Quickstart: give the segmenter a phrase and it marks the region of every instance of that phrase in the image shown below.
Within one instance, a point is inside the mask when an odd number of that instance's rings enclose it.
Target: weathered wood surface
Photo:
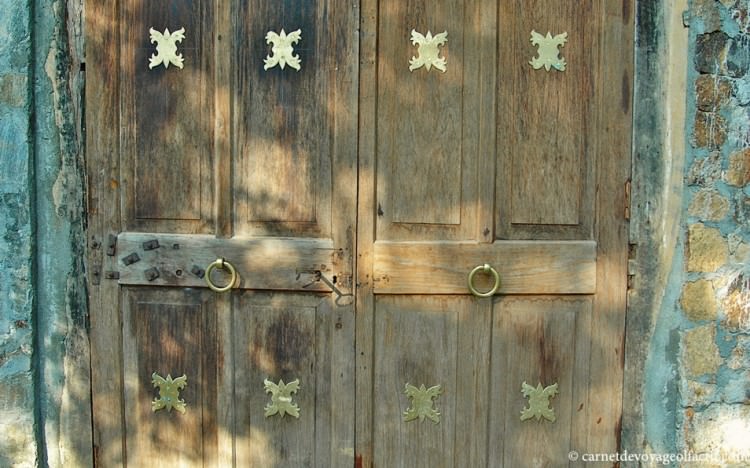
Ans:
[[[621,386],[621,343],[624,335],[626,239],[623,234],[623,188],[629,164],[631,2],[586,2],[574,6],[566,1],[429,3],[364,0],[360,75],[360,201],[358,219],[357,454],[363,465],[446,466],[461,462],[452,443],[470,432],[475,440],[491,440],[490,447],[471,445],[473,453],[489,453],[487,460],[475,455],[476,466],[488,464],[552,466],[564,462],[569,450],[593,446],[616,450]],[[487,371],[490,384],[467,403],[463,387],[441,396],[454,417],[441,421],[452,428],[423,426],[425,441],[407,437],[412,428],[397,420],[399,413],[389,402],[397,398],[404,368],[417,362],[425,380],[434,375],[451,383],[453,363],[461,361],[455,339],[471,328],[478,347],[487,346],[487,358],[466,364],[480,381]],[[557,401],[558,421],[538,429],[550,439],[547,445],[536,442],[537,423],[520,423],[522,380],[551,379],[566,388]],[[410,71],[403,64],[417,51],[407,42],[410,29],[449,30],[449,41],[441,50],[448,61],[448,73]],[[532,29],[544,35],[568,32],[568,42],[560,50],[568,65],[566,72],[535,70],[528,64],[538,51],[529,41]],[[468,298],[466,279],[472,268],[488,262],[500,271],[503,285],[495,299]],[[474,410],[472,421],[459,418],[454,401],[464,401],[462,412]],[[431,464],[425,445],[444,456]],[[477,286],[485,289],[489,283],[480,275]],[[490,321],[490,336],[481,333]]]
[[[91,232],[102,248],[89,254],[97,285],[92,284],[92,374],[99,391],[93,393],[98,464],[109,467],[144,462],[165,442],[154,431],[136,432],[141,422],[148,428],[165,417],[146,418],[151,398],[142,391],[144,377],[138,368],[162,359],[153,332],[186,338],[208,337],[222,353],[207,352],[194,365],[204,383],[199,387],[203,420],[187,419],[184,433],[171,433],[183,451],[177,454],[168,447],[162,455],[169,462],[225,467],[239,462],[240,446],[256,428],[239,412],[235,382],[252,371],[240,347],[265,345],[237,332],[288,318],[290,303],[318,308],[312,324],[306,314],[294,314],[286,323],[319,330],[315,348],[301,360],[312,365],[316,378],[307,382],[304,396],[315,431],[301,425],[292,431],[279,427],[270,435],[269,456],[301,442],[299,455],[315,449],[310,461],[320,466],[353,466],[354,449],[354,392],[340,392],[334,399],[332,389],[354,387],[354,321],[353,280],[357,187],[357,67],[359,10],[343,0],[232,3],[169,1],[155,6],[142,1],[104,5],[87,0],[91,70],[87,117]],[[303,70],[262,70],[263,58],[272,52],[264,37],[269,29],[303,30],[303,39],[297,48],[303,59]],[[149,41],[148,28],[173,31],[184,26],[186,38],[177,47],[185,59],[185,68],[148,68],[148,58],[156,49]],[[207,290],[205,281],[191,272],[194,265],[203,268],[221,256],[235,264],[240,275],[238,290],[222,296]],[[192,320],[197,312],[184,304],[187,297],[209,298],[211,323]],[[149,297],[148,314],[130,310],[130,298]],[[253,308],[252,293],[274,298],[266,308]],[[114,255],[105,255],[107,236],[118,235]],[[136,252],[141,260],[126,266],[121,259]],[[335,285],[336,294],[324,281],[316,281],[318,272]],[[160,248],[146,249],[142,243],[158,239]],[[283,350],[274,349],[268,358],[283,360]],[[221,272],[214,272],[215,283],[223,284],[227,277]],[[160,276],[149,280],[144,271],[156,268]],[[266,400],[261,379],[258,398]]]
[[[332,281],[336,274],[335,263],[340,253],[334,250],[331,240],[313,240],[266,238],[244,239],[218,239],[213,236],[193,235],[137,233],[124,233],[118,239],[118,268],[120,273],[119,284],[127,285],[197,287],[207,287],[205,280],[192,272],[193,265],[205,270],[209,264],[222,257],[234,266],[239,277],[236,287],[243,289],[267,289],[325,291],[332,290],[325,282],[316,280],[318,271]],[[229,276],[225,271],[215,270],[211,278],[218,285],[228,284]],[[134,252],[140,257],[140,261],[126,266],[122,260]],[[159,240],[159,248],[152,250],[143,250],[143,242]],[[150,281],[144,272],[152,268],[158,268],[159,277]]]
[[[376,242],[374,248],[374,281],[376,294],[468,294],[467,277],[474,267],[488,263],[497,270],[502,281],[498,294],[590,294],[596,291],[596,243],[592,241],[498,241],[491,245],[472,243],[428,242],[421,243],[411,242]],[[475,275],[475,286],[481,290],[489,290],[492,286],[492,276],[483,273]]]
[[[114,260],[105,254],[107,235],[120,231],[119,152],[119,133],[110,130],[119,128],[119,64],[120,56],[118,28],[112,28],[112,19],[117,17],[120,2],[105,0],[87,0],[85,5],[86,57],[87,63],[85,105],[88,193],[88,231],[89,245],[87,261],[90,320],[91,370],[94,459],[99,466],[121,466],[124,462],[122,430],[123,418],[121,401],[122,389],[122,361],[120,352],[121,334],[121,317],[119,313],[118,286],[115,282],[101,282],[102,271],[112,269]]]
[[[127,461],[131,466],[218,466],[217,419],[218,414],[217,399],[220,393],[217,370],[222,367],[225,355],[224,346],[218,343],[217,317],[211,305],[211,295],[204,291],[195,290],[188,292],[178,290],[160,291],[149,289],[131,289],[126,292],[123,302],[123,336],[125,423],[127,438]],[[185,412],[163,409],[153,412],[152,401],[159,397],[159,390],[151,383],[154,371],[163,378],[187,376],[187,384],[178,397],[186,403]]]
[[[492,329],[492,377],[490,397],[491,412],[490,437],[489,457],[499,466],[559,466],[566,463],[568,451],[579,445],[571,445],[571,439],[581,441],[575,429],[584,421],[574,419],[584,402],[589,385],[588,367],[579,363],[586,360],[589,354],[591,311],[592,297],[531,296],[503,298],[495,301]],[[520,420],[522,410],[529,407],[529,401],[521,392],[523,381],[535,388],[539,383],[544,387],[557,384],[559,393],[550,399],[550,406],[554,411],[556,421],[530,419]]]

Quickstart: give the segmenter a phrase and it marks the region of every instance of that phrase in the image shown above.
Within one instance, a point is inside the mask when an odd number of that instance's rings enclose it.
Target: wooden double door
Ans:
[[[95,459],[100,466],[565,466],[570,452],[615,452],[620,428],[627,254],[626,183],[629,176],[633,7],[630,1],[506,0],[230,0],[86,1],[87,53],[86,117],[89,212],[89,271]],[[535,68],[530,62],[544,51],[531,42],[531,31],[568,40],[556,46],[566,66]],[[496,270],[501,283],[494,297],[480,298],[469,293],[467,275],[486,263]],[[171,62],[161,37],[184,29]],[[478,291],[490,289],[493,278],[483,267],[474,280]],[[429,39],[448,32],[436,49],[412,39],[412,30]],[[218,259],[209,275],[217,286],[233,285],[227,292],[207,288],[206,269]],[[431,68],[411,66],[432,57]],[[166,390],[168,377],[183,383]]]

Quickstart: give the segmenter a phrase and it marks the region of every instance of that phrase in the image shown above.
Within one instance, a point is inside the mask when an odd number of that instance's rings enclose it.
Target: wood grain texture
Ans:
[[[624,218],[625,194],[624,184],[630,177],[632,120],[633,42],[634,1],[626,0],[615,2],[601,2],[599,12],[603,26],[599,34],[598,65],[596,69],[597,105],[596,121],[599,133],[607,137],[598,141],[598,186],[612,186],[612,190],[599,190],[597,203],[598,271],[598,289],[594,304],[595,314],[592,320],[592,328],[597,333],[592,339],[591,375],[597,377],[591,380],[586,429],[588,450],[600,452],[614,452],[618,450],[621,430],[625,316],[627,301],[628,222]],[[608,398],[599,398],[602,392],[608,394]]]
[[[246,293],[236,297],[233,325],[235,340],[234,362],[247,364],[234,369],[235,395],[238,411],[236,415],[237,466],[331,466],[330,441],[331,437],[330,416],[338,410],[334,406],[341,389],[332,389],[330,379],[331,337],[336,331],[327,296],[258,294]],[[264,379],[277,383],[281,380],[287,383],[299,378],[300,390],[291,396],[300,409],[299,420],[289,415],[264,417],[264,408],[270,401],[270,395],[264,391]]]
[[[375,321],[374,372],[376,376],[373,389],[374,417],[374,466],[406,467],[459,466],[483,466],[486,462],[486,437],[469,438],[461,429],[481,428],[487,417],[485,394],[489,375],[488,363],[483,357],[489,355],[489,309],[465,297],[405,297],[381,296],[376,301]],[[434,407],[441,413],[438,425],[427,419],[405,422],[402,415],[412,403],[404,392],[406,382],[418,387],[441,385],[442,394],[434,400]]]
[[[576,364],[576,349],[589,340],[586,324],[590,323],[592,298],[531,297],[527,298],[505,298],[495,301],[493,324],[492,379],[490,396],[491,402],[489,439],[499,443],[490,444],[489,458],[498,466],[567,466],[567,454],[572,449],[570,439],[576,428],[570,424],[577,408],[575,397],[580,388],[587,388],[588,376],[587,369]],[[520,421],[521,410],[529,406],[521,391],[523,381],[535,388],[540,382],[545,387],[557,383],[559,393],[549,401],[555,412],[556,422],[531,419]]]
[[[329,297],[333,302],[331,309],[331,321],[334,327],[330,340],[330,388],[348,390],[337,394],[328,422],[330,430],[330,467],[351,468],[355,462],[356,374],[355,369],[355,261],[356,257],[358,162],[357,142],[359,75],[359,38],[360,16],[359,3],[346,0],[334,0],[328,22],[324,29],[333,29],[332,41],[333,47],[325,49],[327,54],[331,54],[329,71],[334,90],[327,107],[333,111],[333,153],[331,211],[332,239],[337,250],[333,260],[333,274],[338,278],[337,287],[346,297]]]
[[[213,133],[215,129],[213,106],[214,102],[213,39],[211,26],[213,22],[213,1],[182,2],[173,0],[157,4],[143,1],[129,2],[122,12],[121,33],[123,49],[120,70],[121,78],[122,124],[123,157],[122,181],[125,196],[124,223],[127,229],[182,232],[207,232],[213,222],[213,196],[214,179],[212,157],[214,146]],[[155,44],[150,43],[149,28],[162,32],[167,28],[172,32],[185,27],[185,39],[177,45],[184,59],[184,68],[158,66],[149,70],[149,57],[155,53]]]
[[[498,92],[498,145],[497,202],[498,206],[497,229],[500,238],[525,239],[539,238],[572,239],[590,238],[595,205],[593,195],[596,140],[603,137],[594,124],[594,80],[596,37],[601,22],[594,2],[540,1],[511,1],[499,3]],[[560,50],[560,56],[566,59],[567,65],[565,72],[536,70],[527,62],[537,55],[537,48],[530,43],[532,29],[545,36],[549,30],[553,36],[567,31],[568,41]]]
[[[223,366],[223,351],[218,342],[216,317],[209,302],[210,295],[200,291],[187,292],[176,290],[165,292],[141,289],[127,291],[123,303],[123,338],[125,409],[125,426],[127,437],[127,464],[134,466],[172,466],[215,465],[218,451],[217,442],[217,369]],[[165,378],[170,375],[174,378],[187,375],[187,384],[178,397],[186,402],[186,412],[160,410],[153,413],[151,402],[160,395],[151,382],[154,371]]]
[[[374,326],[373,259],[376,223],[375,219],[377,207],[376,189],[377,63],[377,36],[378,2],[374,0],[362,0],[361,4],[359,72],[358,167],[357,240],[356,271],[356,310],[355,361],[356,365],[355,466],[370,467],[373,463],[373,410]]]
[[[430,1],[418,0],[400,1],[391,0],[378,2],[377,90],[376,145],[377,169],[377,239],[398,240],[435,238],[439,239],[466,240],[475,237],[477,189],[479,115],[477,111],[480,101],[477,70],[479,57],[476,52],[480,39],[477,22],[478,2],[452,0]],[[409,72],[409,60],[419,52],[410,40],[412,28],[423,34],[448,32],[448,42],[440,48],[440,56],[447,59],[447,71],[419,69]]]
[[[242,289],[269,289],[315,291],[331,291],[330,287],[318,279],[316,272],[324,274],[330,282],[336,274],[334,263],[338,263],[338,251],[334,250],[331,242],[324,240],[302,240],[263,238],[245,240],[241,239],[218,239],[212,236],[138,233],[124,233],[118,238],[119,258],[118,270],[120,274],[119,283],[125,285],[196,287],[207,287],[205,280],[191,271],[194,265],[204,269],[218,258],[224,258],[236,268],[239,279],[235,287]],[[230,280],[227,272],[216,269],[211,278],[216,284],[223,285]],[[142,259],[130,265],[124,265],[123,258],[134,252]],[[153,250],[143,250],[143,242],[158,239],[160,247]],[[152,268],[158,268],[159,277],[150,281],[145,272]]]
[[[234,118],[237,137],[235,167],[235,193],[237,204],[237,232],[298,236],[302,234],[320,237],[330,237],[332,154],[334,141],[334,117],[331,106],[335,93],[332,70],[332,51],[336,49],[333,29],[326,27],[333,2],[288,0],[279,3],[256,0],[238,4],[237,27],[234,32],[234,47],[236,101]],[[288,34],[300,28],[302,38],[293,48],[301,60],[301,70],[275,67],[265,71],[263,59],[271,54],[271,45],[266,44],[265,36],[270,30],[280,34],[282,28]]]
[[[488,263],[500,273],[501,285],[498,294],[588,294],[594,292],[596,287],[596,243],[589,241],[551,241],[543,242],[521,241],[505,241],[491,245],[471,243],[430,242],[420,243],[403,243],[375,242],[374,265],[375,294],[468,294],[467,277],[474,267]],[[491,286],[490,275],[477,274],[475,284],[481,290],[489,290]]]
[[[109,235],[120,231],[119,151],[119,134],[110,130],[120,127],[119,74],[111,72],[118,69],[120,60],[119,29],[112,26],[111,18],[116,18],[120,7],[120,1],[85,0],[85,29],[86,59],[87,63],[85,105],[87,167],[88,223],[87,234],[89,241],[87,256],[91,354],[91,380],[92,390],[93,450],[95,464],[102,466],[119,466],[124,463],[123,412],[119,403],[122,393],[121,319],[119,314],[118,285],[111,282],[100,282],[102,271],[111,270],[114,259],[106,255],[102,246]]]

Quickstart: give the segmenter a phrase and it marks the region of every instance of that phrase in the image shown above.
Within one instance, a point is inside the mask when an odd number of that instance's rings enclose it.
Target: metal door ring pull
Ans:
[[[476,266],[469,274],[468,277],[468,287],[472,294],[478,297],[491,297],[496,293],[500,286],[500,275],[493,267],[488,264]],[[478,291],[474,286],[473,281],[475,276],[478,272],[491,273],[494,278],[494,286],[488,291],[483,293]]]
[[[220,258],[208,265],[205,271],[204,277],[209,288],[214,291],[219,293],[228,291],[234,286],[237,279],[237,272],[233,265],[229,262],[222,258]],[[211,279],[211,273],[215,268],[228,270],[230,275],[230,280],[228,284],[222,287],[220,287],[214,284]]]

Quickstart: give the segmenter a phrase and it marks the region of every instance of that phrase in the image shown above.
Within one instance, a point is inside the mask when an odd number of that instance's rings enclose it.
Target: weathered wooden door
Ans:
[[[629,175],[632,8],[631,1],[509,0],[363,0],[360,89],[357,345],[357,456],[364,466],[394,467],[479,466],[565,466],[570,452],[616,452],[620,424],[627,253],[626,184]],[[567,32],[567,41],[559,50],[567,65],[536,69],[531,63],[538,53],[531,41],[533,31],[551,39]],[[502,284],[492,299],[470,296],[466,277],[476,267],[488,264],[497,270]],[[445,62],[445,73],[435,66],[409,69],[430,51],[411,42],[412,29],[424,36],[447,32],[447,41],[436,47]],[[534,403],[522,394],[523,383],[558,394]],[[406,384],[429,391],[420,401],[405,393]],[[490,290],[489,275],[479,272],[475,283],[480,291]]]
[[[626,182],[629,176],[632,25],[632,2],[545,0],[385,0],[115,1],[87,0],[87,169],[89,180],[89,262],[95,449],[100,466],[559,466],[568,464],[568,452],[614,452],[619,437],[627,257]],[[234,266],[239,276],[228,293],[211,291],[202,276],[210,263],[223,258]],[[497,270],[501,284],[493,298],[470,295],[466,276],[485,263]],[[302,35],[292,46],[301,63],[275,64],[267,32]],[[164,67],[150,29],[161,34],[185,29],[176,49],[183,58]],[[165,409],[154,375],[188,378],[176,397],[187,405]],[[550,57],[551,69],[531,66],[541,49],[558,50],[566,66]],[[565,33],[565,45],[535,47],[532,30],[551,40]],[[522,384],[551,389],[534,404],[522,392]],[[279,381],[300,383],[296,394],[271,395]],[[491,288],[492,278],[482,267],[474,282],[480,292]],[[225,268],[210,275],[221,286],[229,283]],[[300,409],[271,415],[274,406]],[[418,47],[433,37],[440,45]],[[421,386],[432,394],[416,399]]]
[[[354,455],[354,305],[352,287],[356,205],[357,11],[341,0],[287,1],[87,0],[87,114],[89,197],[89,257],[94,420],[96,460],[102,466],[352,466]],[[302,31],[294,53],[301,61],[301,69],[277,66],[266,70],[264,59],[275,54],[265,38],[269,30],[278,33]],[[238,277],[231,292],[210,291],[203,277],[209,264],[223,257],[235,267]],[[164,378],[186,376],[187,383],[165,408],[154,374]],[[170,47],[150,38],[166,34],[184,35],[176,44],[179,57],[166,64],[161,62]],[[300,383],[291,395],[271,395],[279,381]],[[212,280],[221,287],[229,282],[228,267],[214,271]]]

